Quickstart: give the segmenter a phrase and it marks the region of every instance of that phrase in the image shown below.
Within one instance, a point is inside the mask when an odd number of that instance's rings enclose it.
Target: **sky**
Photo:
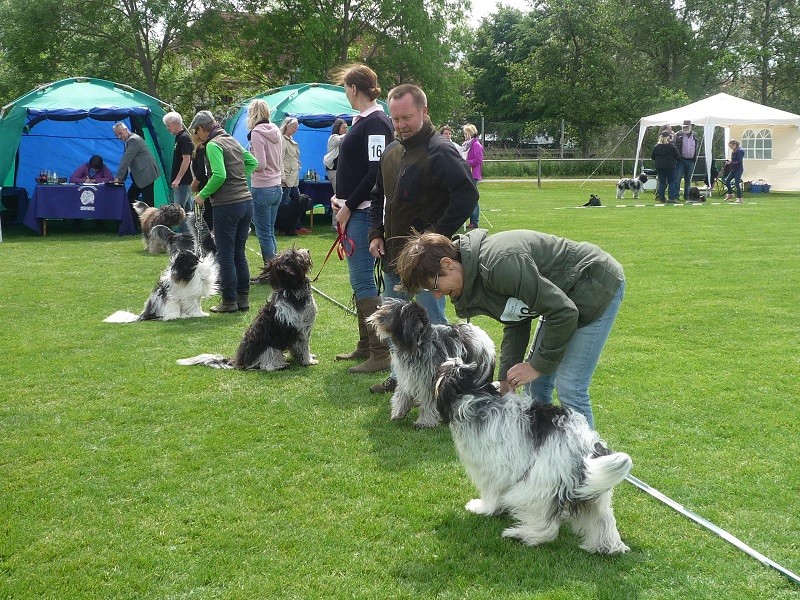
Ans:
[[[519,9],[524,12],[530,11],[530,5],[528,0],[472,0],[472,4],[473,8],[470,23],[474,26],[478,26],[482,18],[487,16],[492,13],[496,12],[498,5],[502,4],[508,6]]]

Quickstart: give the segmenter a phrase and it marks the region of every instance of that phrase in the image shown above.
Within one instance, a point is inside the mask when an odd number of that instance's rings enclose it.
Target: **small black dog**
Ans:
[[[705,198],[700,192],[699,188],[697,186],[693,186],[689,188],[689,193],[687,202],[696,203],[705,202]]]
[[[275,224],[275,231],[288,236],[297,236],[296,231],[300,224],[303,214],[307,212],[311,209],[312,205],[310,197],[305,194],[300,194],[299,200],[295,201],[290,198],[286,203],[282,202],[278,208]]]
[[[582,206],[587,207],[595,207],[602,206],[601,202],[599,197],[591,193],[589,201]]]

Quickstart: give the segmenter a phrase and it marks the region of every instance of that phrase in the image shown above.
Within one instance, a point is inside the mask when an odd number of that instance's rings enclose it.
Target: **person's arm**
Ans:
[[[258,130],[253,129],[251,135],[250,151],[257,161],[258,165],[255,171],[262,172],[264,171],[267,165],[266,144],[265,138]]]
[[[225,181],[227,177],[227,173],[225,168],[224,159],[222,148],[212,141],[207,143],[205,147],[206,155],[210,167],[211,173],[207,183],[198,193],[201,198],[206,199],[215,193]]]
[[[540,335],[540,345],[529,362],[536,371],[546,374],[552,373],[562,360],[569,342],[577,329],[579,313],[578,309],[569,297],[557,286],[541,275],[533,257],[518,254],[504,256],[497,264],[488,266],[486,287],[510,298],[519,300],[527,307],[526,312],[532,315],[540,315],[544,318]],[[505,378],[506,371],[517,362],[510,362],[519,356],[521,346],[523,354],[530,339],[530,321],[527,330],[519,322],[506,325],[501,350],[501,380]]]
[[[172,187],[175,188],[180,184],[181,180],[187,171],[191,160],[191,154],[182,154],[182,160],[175,178],[172,183]]]
[[[119,167],[115,176],[116,180],[121,182],[124,181],[127,176],[130,165],[133,159],[139,150],[138,141],[138,137],[134,137],[134,134],[132,134],[125,143],[125,149],[120,162]]]
[[[88,168],[86,164],[82,164],[72,174],[68,180],[72,183],[83,183],[88,175]]]
[[[96,174],[94,179],[96,183],[104,183],[108,182],[113,181],[114,177],[110,170],[105,164]]]
[[[469,217],[478,201],[479,194],[473,178],[469,164],[458,156],[458,152],[444,139],[443,142],[434,146],[430,153],[430,168],[433,179],[439,182],[448,194],[449,202],[447,209],[440,219],[434,225],[435,231],[449,238],[454,235]]]
[[[244,164],[245,175],[250,176],[257,169],[259,165],[259,161],[247,150],[243,149],[242,152]]]
[[[483,161],[483,148],[479,142],[476,139],[471,146],[467,159],[468,164],[472,167],[475,167],[481,165]]]

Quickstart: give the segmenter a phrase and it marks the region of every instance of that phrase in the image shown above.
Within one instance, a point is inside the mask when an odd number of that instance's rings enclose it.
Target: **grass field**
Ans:
[[[21,226],[3,227],[0,308],[0,598],[105,599],[253,598],[628,599],[800,599],[800,587],[625,482],[615,489],[615,514],[630,554],[612,558],[585,554],[567,527],[552,544],[532,549],[499,537],[508,517],[479,518],[462,507],[476,493],[457,459],[448,429],[414,431],[414,413],[403,422],[389,422],[388,396],[371,395],[367,388],[383,376],[352,376],[332,355],[352,348],[356,338],[355,320],[337,305],[318,296],[319,314],[311,344],[321,364],[269,374],[178,367],[174,360],[209,350],[231,355],[255,312],[165,323],[104,324],[101,320],[119,308],[138,312],[167,258],[145,254],[139,239],[53,222],[45,239],[31,235]],[[592,394],[597,429],[611,445],[632,455],[635,475],[795,573],[800,573],[800,383],[799,322],[800,194],[749,195],[744,205],[665,206],[615,207],[613,183],[481,183],[482,225],[495,231],[527,227],[601,245],[624,265],[628,282],[625,301],[594,378]],[[315,286],[345,305],[350,301],[346,266],[333,257]],[[295,241],[311,248],[318,268],[334,237],[329,225],[316,218],[314,236],[278,239],[281,249]],[[608,208],[578,209],[591,193],[598,193]],[[500,344],[500,327],[488,319],[475,320]],[[248,244],[254,274],[260,261],[255,237]]]

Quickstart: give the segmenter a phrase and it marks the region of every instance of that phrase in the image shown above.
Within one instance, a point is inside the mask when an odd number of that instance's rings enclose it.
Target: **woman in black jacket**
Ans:
[[[680,154],[675,145],[670,142],[671,136],[671,132],[667,130],[663,130],[660,135],[659,141],[654,147],[651,154],[651,158],[655,163],[655,168],[657,172],[657,190],[656,194],[658,202],[676,203],[678,196],[677,182],[675,180],[675,169],[677,164],[680,160]],[[665,200],[665,190],[668,194],[669,198]]]

